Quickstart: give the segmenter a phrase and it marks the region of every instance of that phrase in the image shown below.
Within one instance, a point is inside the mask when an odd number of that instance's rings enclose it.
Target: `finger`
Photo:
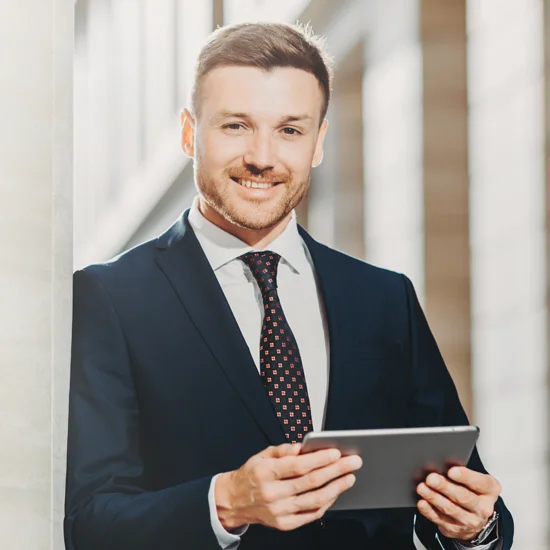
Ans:
[[[362,465],[362,459],[357,455],[349,455],[351,456],[341,457],[338,461],[314,470],[300,477],[282,481],[282,490],[285,491],[285,496],[297,495],[306,492],[322,487],[333,480],[358,470]]]
[[[296,506],[296,501],[291,498],[307,492],[324,487],[330,482],[341,478],[357,469],[362,463],[360,458],[356,455],[352,455],[348,457],[343,457],[337,462],[322,468],[317,469],[303,476],[284,480],[273,481],[268,484],[264,484],[261,491],[261,497],[265,502],[273,504],[272,512],[276,515],[282,515],[302,510],[300,502]],[[322,506],[323,502],[312,499],[311,509],[317,508]],[[335,493],[333,498],[337,498],[339,493]]]
[[[342,453],[337,449],[326,449],[296,456],[286,456],[273,462],[272,467],[276,479],[285,479],[302,476],[315,469],[323,467],[335,462],[340,459]]]
[[[275,521],[275,525],[269,525],[281,530],[289,530],[298,528],[321,518],[335,501],[337,497],[330,500],[321,508],[304,511],[299,511],[295,513],[288,513],[279,515]]]
[[[451,518],[458,523],[462,525],[473,525],[479,523],[480,520],[477,516],[457,505],[443,495],[430,489],[425,483],[421,483],[418,487],[417,491],[420,496],[430,504],[438,511]]]
[[[489,475],[474,471],[465,467],[454,467],[449,470],[447,476],[453,481],[465,486],[478,494],[500,494],[500,485],[496,479]]]
[[[297,444],[287,443],[275,446],[270,446],[260,452],[257,456],[263,458],[281,458],[287,456],[295,456],[299,454],[301,449],[301,444],[297,443]]]
[[[332,481],[323,487],[292,497],[288,499],[291,511],[295,513],[317,510],[326,506],[332,501],[336,499],[345,491],[354,485],[356,479],[354,474],[349,474]]]
[[[449,526],[460,527],[460,524],[453,519],[447,516],[438,510],[425,500],[418,500],[417,508],[422,515],[440,527],[443,526]]]
[[[293,530],[319,519],[323,516],[326,510],[322,509],[306,512],[294,514],[290,514],[276,518],[275,522],[269,527],[274,527],[279,530],[286,531]]]
[[[431,489],[445,496],[450,500],[459,506],[469,511],[474,512],[479,510],[481,497],[476,493],[465,487],[448,480],[443,476],[432,472],[427,478],[425,484]]]

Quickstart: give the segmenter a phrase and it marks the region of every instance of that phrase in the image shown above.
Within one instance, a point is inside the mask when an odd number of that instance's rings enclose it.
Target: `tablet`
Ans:
[[[457,426],[453,427],[411,428],[368,430],[332,431],[309,432],[302,443],[302,453],[329,448],[339,448],[343,455],[359,454],[363,461],[363,466],[355,472],[356,480],[354,486],[342,493],[330,509],[334,510],[415,507],[419,497],[416,492],[416,486],[431,472],[446,474],[450,467],[457,465],[463,466],[467,464],[479,435],[479,428],[475,426]]]

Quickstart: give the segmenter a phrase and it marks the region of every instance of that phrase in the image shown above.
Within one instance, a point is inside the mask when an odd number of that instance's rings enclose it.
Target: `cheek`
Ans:
[[[282,148],[281,151],[280,160],[285,166],[291,172],[297,177],[305,176],[311,171],[314,151],[310,144],[300,144],[294,143]]]
[[[223,169],[234,162],[243,155],[244,143],[242,139],[238,138],[227,139],[225,136],[214,133],[207,133],[196,140],[196,155],[201,160],[203,167],[209,171],[215,171],[219,169]]]

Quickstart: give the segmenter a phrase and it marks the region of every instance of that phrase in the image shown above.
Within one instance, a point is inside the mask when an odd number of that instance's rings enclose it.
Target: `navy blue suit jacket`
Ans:
[[[105,264],[92,265],[75,273],[65,530],[67,550],[219,550],[211,525],[207,495],[214,474],[239,468],[247,459],[269,446],[286,442],[246,344],[216,278],[188,222],[186,212],[161,237],[140,245]],[[319,244],[300,228],[319,277],[330,332],[330,375],[325,430],[452,425],[469,423],[409,280],[405,276],[378,268]],[[359,519],[364,525],[374,548],[412,548],[412,525],[415,509],[329,512],[328,517]],[[241,549],[264,548],[273,532],[262,526],[252,526],[242,539]],[[513,520],[499,499],[504,550],[512,546]],[[434,549],[435,526],[420,516],[419,527],[425,545]],[[468,466],[484,472],[476,450]],[[284,534],[290,544],[293,531]]]

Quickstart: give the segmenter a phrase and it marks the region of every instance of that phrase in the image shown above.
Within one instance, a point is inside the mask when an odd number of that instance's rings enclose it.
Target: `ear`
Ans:
[[[318,136],[314,154],[312,161],[312,167],[316,167],[321,164],[323,157],[323,146],[326,133],[328,126],[328,119],[325,119],[322,124]]]
[[[194,147],[195,125],[195,121],[193,117],[190,112],[185,108],[181,113],[180,117],[181,125],[181,143],[182,149],[185,153],[185,154],[191,158],[194,158]]]

